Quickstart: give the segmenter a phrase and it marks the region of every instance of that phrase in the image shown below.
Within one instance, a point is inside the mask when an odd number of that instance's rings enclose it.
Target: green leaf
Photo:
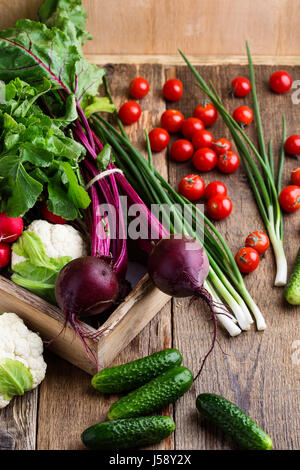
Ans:
[[[78,184],[77,178],[71,166],[68,162],[56,162],[64,171],[68,181],[68,194],[69,198],[78,209],[85,209],[89,206],[90,202],[90,198],[88,194],[84,188]]]
[[[87,118],[88,118],[93,114],[97,112],[102,112],[113,113],[116,109],[116,107],[110,101],[107,97],[102,97],[88,96],[83,100],[81,104],[82,108],[84,111]]]
[[[29,369],[22,363],[20,361],[8,358],[0,358],[0,392],[6,400],[11,400],[13,396],[18,395],[23,395],[25,391],[31,390],[33,385],[33,380],[32,375]]]
[[[111,157],[112,151],[111,147],[109,144],[105,144],[105,145],[100,153],[97,157],[97,166],[100,172],[106,170],[108,166],[111,161]]]
[[[10,190],[10,195],[7,199],[6,206],[6,212],[9,217],[17,217],[26,213],[29,209],[33,207],[36,202],[38,197],[41,193],[43,188],[42,184],[32,178],[26,171],[23,165],[21,157],[17,155],[8,155],[0,158],[0,175],[3,177],[8,179]]]

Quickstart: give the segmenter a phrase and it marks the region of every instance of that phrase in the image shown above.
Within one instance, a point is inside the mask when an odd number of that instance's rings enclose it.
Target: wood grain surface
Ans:
[[[156,0],[82,0],[88,14],[88,29],[94,38],[85,45],[85,54],[175,54],[178,47],[191,55],[214,55],[223,56],[244,54],[244,40],[250,40],[253,54],[271,56],[300,55],[300,30],[298,26],[299,10],[299,0]],[[0,0],[0,29],[10,27],[16,20],[25,17],[34,19],[42,0]]]
[[[272,253],[270,249],[255,273],[244,278],[247,286],[265,316],[268,327],[265,332],[256,332],[254,328],[232,339],[220,330],[219,335],[220,345],[226,355],[217,346],[209,359],[201,377],[189,392],[164,413],[170,413],[176,421],[176,431],[172,436],[155,447],[161,449],[233,449],[236,445],[220,432],[200,418],[195,408],[195,400],[198,392],[213,392],[223,395],[241,407],[271,435],[276,449],[300,449],[300,365],[295,358],[295,348],[300,338],[299,328],[300,324],[299,309],[287,305],[283,298],[283,288],[273,288],[275,267]],[[47,375],[39,390],[39,399],[36,392],[14,401],[5,411],[0,412],[0,448],[75,449],[81,449],[80,434],[88,426],[106,418],[107,409],[115,398],[100,395],[91,388],[89,376],[50,353],[46,353],[48,368]],[[196,373],[212,337],[212,325],[208,318],[206,306],[201,303],[190,305],[189,300],[177,299],[168,303],[164,308],[118,357],[114,364],[126,362],[170,346],[178,347],[183,354],[184,364]],[[143,129],[159,126],[159,118],[166,105],[161,96],[161,88],[166,78],[176,76],[184,82],[184,97],[175,105],[188,117],[203,97],[194,84],[194,79],[185,66],[139,65],[118,65],[107,66],[113,94],[118,105],[127,98],[128,81],[139,74],[147,77],[151,85],[151,92],[141,103],[143,114],[140,122],[129,129],[133,142],[144,150]],[[234,207],[231,217],[217,224],[234,253],[243,243],[250,230],[264,229],[242,166],[235,175],[226,176],[213,172],[204,175],[205,183],[218,178],[227,183]],[[275,96],[268,90],[267,80],[274,67],[256,66],[257,86],[260,99],[266,140],[272,138],[277,157],[281,138],[281,114],[286,114],[288,135],[299,131],[300,105],[292,105],[291,96]],[[248,75],[247,66],[224,65],[197,67],[205,79],[212,79],[230,111],[242,103],[251,105],[251,97],[241,101],[227,95],[228,84],[235,75]],[[155,154],[155,165],[175,186],[181,177],[194,171],[190,162],[181,165],[171,162],[164,153]],[[285,248],[290,268],[299,246],[299,214],[285,216]],[[283,183],[288,184],[290,172],[297,162],[286,157]],[[229,136],[220,118],[212,129],[216,137]],[[300,67],[287,67],[295,81],[300,75]],[[253,136],[255,128],[253,124],[246,132]]]

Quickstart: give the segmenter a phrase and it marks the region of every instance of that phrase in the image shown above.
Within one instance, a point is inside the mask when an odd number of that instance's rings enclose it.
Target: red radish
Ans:
[[[0,242],[0,268],[3,268],[9,265],[11,258],[11,247],[9,244]]]
[[[49,222],[55,224],[64,224],[68,221],[63,218],[57,215],[56,215],[49,210],[47,206],[46,201],[44,201],[41,206],[41,207],[40,211],[43,218]]]
[[[4,241],[7,243],[11,243],[15,241],[21,234],[23,231],[24,226],[23,225],[23,221],[21,217],[15,218],[8,217],[5,213],[1,213],[0,216],[0,241]]]
[[[213,348],[216,340],[217,332],[217,320],[214,303],[210,295],[203,286],[209,272],[209,262],[206,253],[200,244],[194,238],[178,235],[171,235],[170,238],[163,238],[158,242],[149,256],[148,261],[148,269],[149,275],[158,289],[167,294],[174,297],[185,297],[194,296],[203,299],[209,307],[214,324],[214,332],[213,341],[210,349],[203,361],[200,370],[195,379],[199,376],[206,360]]]
[[[95,363],[97,362],[94,352],[84,339],[87,338],[94,339],[102,333],[101,331],[93,334],[79,322],[80,318],[101,313],[109,308],[116,302],[119,292],[119,286],[117,278],[112,268],[105,259],[88,256],[75,259],[70,262],[61,270],[56,282],[55,291],[56,300],[63,312],[65,317],[65,325],[69,322],[81,340],[85,348],[88,357],[92,357]]]

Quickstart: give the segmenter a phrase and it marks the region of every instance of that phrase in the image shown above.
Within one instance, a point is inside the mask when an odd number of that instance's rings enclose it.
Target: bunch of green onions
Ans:
[[[248,330],[253,322],[251,313],[254,315],[258,330],[264,330],[266,326],[263,316],[247,290],[242,277],[230,249],[222,236],[215,227],[198,208],[176,192],[172,187],[159,173],[153,166],[151,152],[147,133],[148,162],[144,157],[131,143],[120,121],[117,119],[120,128],[120,132],[113,127],[109,122],[99,115],[95,115],[92,119],[92,126],[95,132],[105,142],[111,145],[115,158],[116,165],[122,170],[130,183],[139,193],[145,203],[151,208],[151,204],[157,204],[161,206],[163,213],[164,207],[169,207],[171,214],[171,232],[182,233],[193,237],[203,245],[210,261],[210,270],[208,278],[204,286],[212,296],[218,310],[218,319],[231,336],[236,336],[243,330]],[[195,232],[195,224],[200,222],[202,233]],[[182,215],[189,214],[188,221]],[[231,312],[225,307],[222,301],[230,308]]]
[[[240,126],[225,109],[219,96],[212,84],[208,85],[197,71],[181,51],[179,51],[185,61],[197,80],[197,85],[207,96],[216,107],[230,131],[242,160],[262,218],[268,233],[273,249],[275,257],[277,269],[275,281],[275,286],[282,286],[286,284],[287,280],[287,263],[284,251],[283,242],[283,223],[282,214],[278,199],[281,189],[281,184],[284,156],[285,128],[285,121],[284,117],[282,118],[283,124],[283,135],[278,168],[277,177],[275,177],[274,162],[274,158],[272,148],[272,141],[270,141],[267,153],[264,137],[262,123],[256,91],[255,76],[253,64],[248,44],[246,44],[254,109],[254,113],[257,127],[258,144],[258,149]]]

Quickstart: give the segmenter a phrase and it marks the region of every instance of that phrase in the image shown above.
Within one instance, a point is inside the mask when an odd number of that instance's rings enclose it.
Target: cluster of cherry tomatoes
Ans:
[[[190,201],[196,201],[204,197],[207,202],[207,211],[210,217],[216,220],[221,220],[229,216],[232,211],[232,204],[231,200],[227,195],[227,188],[225,184],[219,181],[212,181],[206,187],[202,178],[198,175],[194,174],[190,174],[181,179],[178,185],[178,192],[183,196]]]
[[[295,168],[291,174],[291,179],[292,185],[289,185],[282,190],[279,196],[279,202],[283,210],[289,213],[293,213],[300,209],[300,168]]]
[[[235,255],[235,259],[240,271],[243,273],[249,273],[253,271],[258,267],[260,260],[260,255],[263,255],[267,250],[270,244],[268,236],[264,232],[260,231],[256,231],[249,234],[245,241],[245,247],[241,248]]]

